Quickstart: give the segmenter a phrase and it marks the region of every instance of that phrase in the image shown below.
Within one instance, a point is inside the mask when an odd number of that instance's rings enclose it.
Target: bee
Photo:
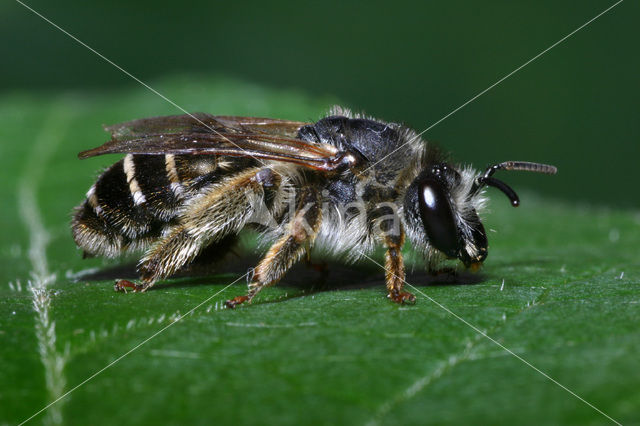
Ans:
[[[488,240],[479,215],[486,203],[485,187],[493,187],[503,192],[516,207],[520,200],[513,189],[493,175],[500,170],[517,170],[553,174],[558,170],[550,165],[517,161],[499,162],[482,172],[449,162],[446,154],[403,125],[377,120],[335,106],[328,115],[314,123],[264,118],[210,115],[202,113],[140,119],[106,127],[112,139],[99,147],[79,153],[81,159],[109,153],[124,153],[125,157],[104,171],[86,194],[86,200],[75,209],[71,227],[74,240],[87,256],[113,257],[133,251],[144,251],[137,268],[141,279],[136,283],[120,279],[115,290],[145,291],[191,263],[206,248],[223,255],[244,228],[258,229],[269,248],[250,275],[247,294],[227,301],[228,308],[250,301],[264,288],[276,284],[290,268],[317,247],[343,257],[347,261],[356,261],[382,245],[385,250],[386,286],[389,300],[399,303],[414,303],[416,297],[403,289],[405,273],[402,250],[406,240],[423,255],[427,270],[433,273],[450,269],[442,266],[449,260],[460,261],[466,268],[477,269],[488,256]]]

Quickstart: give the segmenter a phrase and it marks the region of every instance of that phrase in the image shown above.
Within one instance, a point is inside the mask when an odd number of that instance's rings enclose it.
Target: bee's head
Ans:
[[[422,171],[409,187],[405,197],[405,217],[409,225],[409,235],[415,243],[425,242],[427,255],[433,256],[433,249],[451,259],[457,258],[467,267],[478,267],[488,255],[488,243],[486,233],[477,213],[486,202],[481,190],[485,186],[492,186],[498,188],[507,195],[514,207],[519,205],[518,195],[508,185],[492,176],[497,170],[525,170],[546,173],[556,173],[555,167],[533,163],[517,162],[507,162],[492,166],[479,176],[469,169],[458,171],[446,163],[436,164]]]

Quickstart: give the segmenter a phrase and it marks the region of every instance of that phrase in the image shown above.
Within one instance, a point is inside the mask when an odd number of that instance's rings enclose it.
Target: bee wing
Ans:
[[[223,125],[233,128],[239,128],[248,131],[258,132],[284,136],[290,138],[296,138],[299,129],[303,126],[312,124],[314,123],[265,118],[234,116],[216,116],[215,119]]]
[[[160,133],[166,134],[189,133],[209,133],[215,130],[224,133],[229,131],[255,133],[264,133],[295,138],[299,128],[310,123],[267,118],[232,116],[216,116],[204,113],[191,114],[145,118],[104,127],[112,136],[112,140],[122,140]]]
[[[208,114],[199,113],[190,115],[158,117],[136,120],[106,127],[112,136],[111,140],[99,147],[79,153],[79,157],[83,158],[112,153],[122,153],[160,155],[166,154],[197,155],[220,155],[250,157],[257,159],[276,160],[294,163],[318,170],[330,171],[353,161],[353,158],[338,150],[333,145],[312,143],[295,138],[298,129],[308,123],[262,118],[226,116],[213,116]]]

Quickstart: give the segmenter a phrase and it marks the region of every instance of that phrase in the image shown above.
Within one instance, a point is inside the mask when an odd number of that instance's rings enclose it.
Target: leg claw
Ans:
[[[391,291],[387,297],[393,301],[399,304],[414,304],[416,300],[415,296],[411,293],[404,291]]]
[[[246,296],[239,296],[225,302],[225,306],[228,308],[232,309],[236,307],[237,305],[241,304],[246,301],[250,300],[248,296],[244,295]]]
[[[142,284],[137,284],[133,282],[126,280],[118,280],[113,287],[116,292],[122,292],[127,293],[127,288],[134,292],[141,292],[145,290],[146,286]]]

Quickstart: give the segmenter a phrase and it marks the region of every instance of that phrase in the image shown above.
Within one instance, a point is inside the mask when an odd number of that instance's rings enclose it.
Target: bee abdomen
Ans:
[[[173,155],[153,156],[137,155],[132,157],[126,156],[124,162],[124,168],[127,175],[127,183],[135,204],[137,191],[139,192],[137,208],[146,212],[158,220],[166,221],[176,216],[178,210],[186,196],[184,187],[175,169],[175,160]]]
[[[84,203],[76,209],[73,222],[73,234],[77,244],[90,254],[113,256],[125,251],[143,248],[161,235],[163,231],[178,215],[185,200],[195,195],[205,186],[218,180],[234,168],[219,167],[214,156],[135,155],[129,154],[104,171],[87,193],[87,197]]]
[[[112,257],[116,256],[122,252],[124,243],[124,237],[120,234],[102,218],[98,215],[95,208],[91,206],[88,199],[83,204],[76,208],[72,224],[72,233],[76,244],[84,250],[85,254]]]
[[[119,161],[104,171],[87,193],[87,197],[84,203],[76,209],[73,222],[73,234],[77,244],[90,254],[113,256],[128,249],[139,248],[148,240],[160,235],[162,227],[173,217],[181,201],[170,188],[170,182],[167,176],[164,156],[141,156],[127,155],[124,159]]]
[[[152,212],[148,207],[148,200],[140,185],[139,180],[136,175],[133,155],[127,155],[124,159],[119,161],[105,171],[87,193],[87,202],[99,218],[103,219],[108,225],[120,231],[119,233],[130,238],[135,238],[149,230],[149,222],[154,219]]]

